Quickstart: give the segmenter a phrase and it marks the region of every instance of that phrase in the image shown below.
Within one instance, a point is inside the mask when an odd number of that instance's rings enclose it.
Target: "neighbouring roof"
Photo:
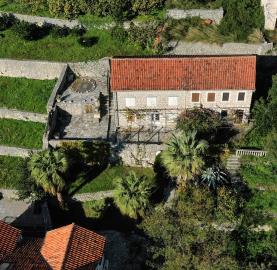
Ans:
[[[73,224],[68,225],[48,232],[47,233],[44,239],[40,238],[23,238],[18,244],[18,239],[20,235],[20,231],[5,223],[0,221],[0,263],[11,263],[13,270],[68,270],[87,269],[94,270],[96,265],[102,258],[104,254],[105,238],[91,231]],[[6,251],[1,254],[2,250]]]
[[[248,56],[239,55],[237,56],[191,56],[168,57],[114,58],[111,61],[111,91],[136,90],[218,90],[229,89],[254,90],[256,82],[256,56],[252,55]]]
[[[105,243],[105,239],[104,237],[82,227],[72,224],[67,226],[56,229],[48,232],[45,237],[41,252],[44,258],[53,269],[57,270],[62,269],[71,270],[80,268],[100,261],[103,256]]]
[[[0,260],[5,256],[13,252],[14,248],[15,249],[19,239],[20,239],[21,233],[21,231],[0,220]]]

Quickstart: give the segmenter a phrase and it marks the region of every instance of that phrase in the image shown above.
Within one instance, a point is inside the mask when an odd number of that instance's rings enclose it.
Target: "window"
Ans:
[[[215,100],[215,93],[208,93],[207,97],[207,101],[210,102],[214,102]]]
[[[150,107],[155,107],[156,105],[156,97],[147,97],[147,106]]]
[[[135,98],[131,97],[133,98],[128,98],[124,99],[126,100],[126,107],[134,107],[136,102],[134,101],[136,101]]]
[[[228,111],[226,110],[222,110],[221,113],[221,118],[226,118],[228,115]]]
[[[154,122],[158,122],[160,120],[160,116],[159,113],[151,113],[151,121]]]
[[[173,97],[168,97],[168,105],[171,106],[177,106],[178,104],[178,97],[175,97],[171,96]]]
[[[224,92],[222,96],[222,101],[229,101],[229,93],[228,92]]]
[[[199,102],[200,98],[200,94],[198,93],[192,93],[192,102]]]
[[[239,92],[238,95],[238,101],[244,101],[245,97],[245,93],[243,92]]]

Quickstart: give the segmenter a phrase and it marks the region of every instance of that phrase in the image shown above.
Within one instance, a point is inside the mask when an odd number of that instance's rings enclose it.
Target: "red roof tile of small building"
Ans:
[[[251,90],[255,90],[256,76],[256,56],[194,56],[187,57],[183,57],[129,58],[113,58],[111,61],[111,91],[138,90],[222,90],[226,89]]]
[[[21,231],[0,220],[0,259],[9,254],[12,253],[16,246],[21,234]]]
[[[46,234],[42,248],[41,253],[46,261],[50,265],[52,269],[57,270],[62,270],[64,269],[69,270],[78,269],[84,267],[87,269],[94,269],[92,265],[100,261],[103,256],[105,243],[105,239],[104,237],[84,228],[78,226],[73,224],[57,229],[51,231]]]

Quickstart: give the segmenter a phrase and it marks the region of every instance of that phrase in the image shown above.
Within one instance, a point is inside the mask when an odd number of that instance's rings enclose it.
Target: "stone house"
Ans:
[[[277,1],[275,0],[261,0],[261,3],[264,9],[265,21],[265,29],[270,30],[274,30],[276,26],[277,18]]]
[[[115,58],[111,59],[111,90],[114,95],[114,99],[116,119],[116,126],[127,130],[143,128],[169,130],[174,128],[177,117],[183,110],[201,106],[213,109],[221,113],[222,117],[230,117],[238,123],[248,120],[252,97],[252,95],[255,90],[256,78],[256,56],[250,56],[238,55],[236,56],[179,56]]]

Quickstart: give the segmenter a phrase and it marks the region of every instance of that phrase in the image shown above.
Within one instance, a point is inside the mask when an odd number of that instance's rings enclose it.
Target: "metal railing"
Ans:
[[[236,152],[236,156],[251,155],[255,156],[262,157],[267,155],[267,151],[260,150],[246,149],[237,149]]]

